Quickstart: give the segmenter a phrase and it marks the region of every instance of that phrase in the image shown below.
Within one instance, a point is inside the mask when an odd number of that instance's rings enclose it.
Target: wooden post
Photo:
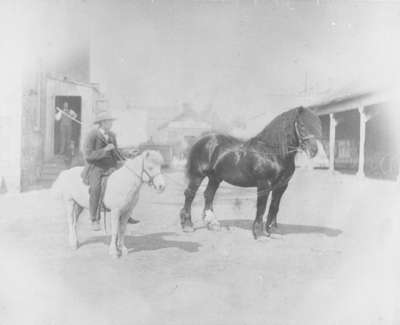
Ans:
[[[360,106],[358,109],[360,114],[360,129],[359,154],[358,169],[357,176],[362,177],[366,176],[365,175],[364,171],[365,157],[365,136],[367,117],[364,110],[364,106]]]
[[[332,173],[334,170],[335,150],[335,145],[336,129],[337,121],[335,118],[333,113],[331,113],[329,114],[330,120],[330,124],[329,143],[329,169]]]

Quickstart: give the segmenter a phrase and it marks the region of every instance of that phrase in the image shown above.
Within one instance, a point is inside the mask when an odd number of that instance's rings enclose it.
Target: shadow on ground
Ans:
[[[163,237],[168,236],[176,235],[175,233],[169,232],[161,232],[159,233],[149,234],[138,236],[125,236],[125,244],[129,251],[129,253],[135,252],[146,251],[153,251],[161,249],[170,248],[177,248],[187,252],[193,253],[198,251],[201,245],[197,243],[188,241],[178,241],[166,239]],[[97,243],[102,243],[109,246],[110,240],[110,236],[97,236],[84,241],[81,244],[81,246]]]
[[[292,234],[303,234],[318,233],[323,234],[330,237],[335,237],[341,234],[343,232],[339,229],[326,227],[303,225],[289,224],[285,224],[279,223],[277,228],[273,232],[283,235]],[[220,220],[221,226],[227,228],[234,227],[241,228],[247,230],[251,230],[253,222],[252,220],[242,219],[233,219],[231,220]]]

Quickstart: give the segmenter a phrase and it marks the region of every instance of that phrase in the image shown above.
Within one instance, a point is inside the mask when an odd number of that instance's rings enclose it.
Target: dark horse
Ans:
[[[295,156],[297,151],[304,151],[310,157],[314,157],[318,151],[318,140],[321,135],[321,124],[319,118],[311,110],[301,107],[297,107],[281,114],[273,120],[257,135],[247,141],[243,141],[231,136],[220,134],[210,134],[199,139],[191,148],[187,163],[186,170],[188,185],[184,193],[185,197],[184,206],[180,213],[181,224],[185,232],[193,231],[193,225],[191,219],[191,206],[197,191],[204,178],[208,177],[208,184],[204,193],[205,203],[203,217],[209,227],[218,229],[219,224],[213,213],[213,202],[216,191],[222,181],[241,187],[257,187],[257,209],[256,216],[253,226],[253,236],[257,239],[257,229],[263,230],[263,217],[270,192],[272,192],[272,199],[265,228],[265,234],[269,237],[272,226],[277,227],[277,214],[281,198],[295,170]]]

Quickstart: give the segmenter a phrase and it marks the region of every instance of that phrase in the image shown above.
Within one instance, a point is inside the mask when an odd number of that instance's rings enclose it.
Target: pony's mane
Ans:
[[[274,150],[283,155],[287,154],[289,150],[289,145],[296,142],[296,134],[294,126],[296,120],[299,114],[299,108],[297,107],[280,114],[276,117],[258,134],[254,137],[249,140],[250,143],[262,142],[268,147]]]
[[[146,159],[154,164],[159,165],[161,166],[164,162],[164,159],[160,152],[153,150],[147,150],[143,152],[142,155],[145,155],[145,159]]]

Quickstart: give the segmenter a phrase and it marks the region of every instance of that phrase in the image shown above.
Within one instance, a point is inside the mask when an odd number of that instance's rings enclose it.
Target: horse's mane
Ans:
[[[294,125],[297,118],[299,114],[299,108],[297,107],[280,114],[271,121],[262,131],[248,141],[251,144],[261,142],[271,149],[276,150],[278,154],[286,155],[290,149],[288,145],[293,145],[297,141],[296,133]]]

